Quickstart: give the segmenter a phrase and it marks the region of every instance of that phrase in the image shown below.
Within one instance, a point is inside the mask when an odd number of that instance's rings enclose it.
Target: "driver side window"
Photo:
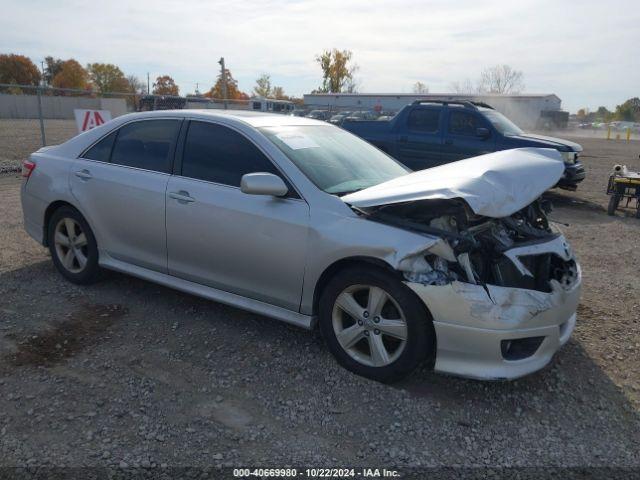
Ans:
[[[477,128],[481,127],[477,116],[471,113],[463,111],[450,111],[448,126],[448,134],[470,136],[476,136]]]

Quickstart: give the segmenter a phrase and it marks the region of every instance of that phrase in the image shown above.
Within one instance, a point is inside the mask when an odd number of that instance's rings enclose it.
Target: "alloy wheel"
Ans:
[[[383,367],[392,363],[400,356],[406,345],[407,339],[407,322],[403,311],[393,297],[380,287],[368,285],[352,285],[341,292],[336,298],[332,313],[332,322],[335,335],[342,348],[354,359],[363,365],[375,367]]]
[[[64,217],[56,225],[54,233],[54,240],[55,250],[59,260],[63,267],[68,271],[72,273],[79,273],[83,271],[87,264],[88,258],[88,244],[86,235],[78,221],[68,217]]]

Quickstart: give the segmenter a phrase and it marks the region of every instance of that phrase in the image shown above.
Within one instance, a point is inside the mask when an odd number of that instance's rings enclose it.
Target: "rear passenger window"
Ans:
[[[167,173],[171,172],[172,148],[176,139],[180,122],[176,120],[147,120],[127,124],[120,129],[112,153],[111,162],[115,164]]]
[[[208,123],[192,121],[187,134],[183,155],[182,172],[183,176],[236,187],[240,186],[241,177],[248,173],[264,172],[271,173],[281,176],[269,159],[252,143],[241,134],[229,128],[219,125]]]
[[[410,112],[408,120],[408,126],[410,130],[430,133],[434,133],[438,131],[440,114],[440,109],[435,109],[415,109]]]
[[[479,126],[477,117],[471,113],[460,111],[450,111],[449,118],[448,130],[450,134],[472,136],[476,136],[476,131]]]
[[[112,132],[97,143],[86,152],[83,156],[83,158],[105,162],[109,162],[110,157],[113,144],[116,137],[117,132]]]

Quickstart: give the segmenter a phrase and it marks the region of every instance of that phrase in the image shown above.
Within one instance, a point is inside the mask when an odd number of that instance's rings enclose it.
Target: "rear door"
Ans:
[[[177,277],[293,310],[299,311],[306,256],[309,208],[291,186],[288,197],[279,197],[245,194],[239,189],[241,176],[248,173],[266,172],[281,176],[288,183],[285,177],[265,154],[245,135],[227,126],[209,122],[191,121],[183,141],[185,147],[179,150],[177,172],[168,183],[166,224],[168,248],[169,273]]]
[[[447,110],[445,135],[444,140],[444,156],[447,162],[451,162],[495,151],[496,136],[490,123],[485,117],[478,112],[461,107],[449,106]],[[478,128],[483,128],[488,130],[490,136],[478,136]]]
[[[170,175],[177,136],[182,119],[163,118],[142,120],[126,124],[99,141],[75,161],[70,178],[71,190],[85,216],[91,225],[97,238],[99,250],[118,260],[166,273],[167,269],[165,221],[165,194]]]
[[[407,122],[402,131],[398,133],[396,138],[398,155],[398,160],[413,170],[420,170],[438,165],[443,162],[442,123],[442,106],[420,106],[412,109],[407,116]]]

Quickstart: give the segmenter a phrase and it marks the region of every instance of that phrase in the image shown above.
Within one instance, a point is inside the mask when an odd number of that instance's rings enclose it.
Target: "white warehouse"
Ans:
[[[555,117],[554,113],[542,113],[551,112],[563,113],[568,119],[568,114],[561,111],[561,100],[556,94],[511,94],[507,95],[487,94],[456,94],[452,93],[432,94],[414,94],[370,93],[353,94],[342,93],[338,94],[304,94],[304,104],[306,108],[314,109],[343,110],[370,110],[395,112],[416,100],[438,99],[443,100],[470,100],[486,103],[505,115],[521,127],[526,129],[539,128],[544,125],[544,119]]]

